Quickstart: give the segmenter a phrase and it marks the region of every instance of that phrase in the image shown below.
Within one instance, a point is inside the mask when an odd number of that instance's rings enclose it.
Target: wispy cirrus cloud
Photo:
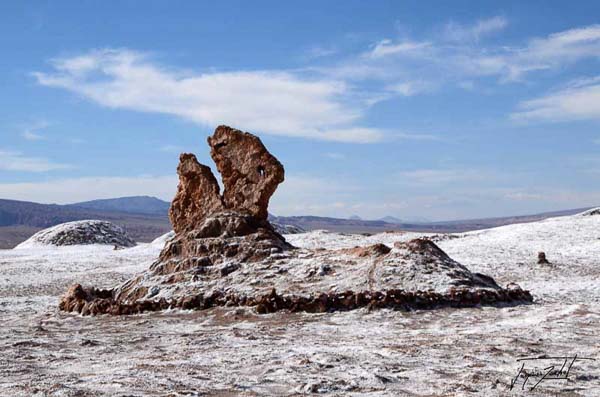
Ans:
[[[391,56],[415,54],[431,45],[431,43],[427,42],[405,41],[395,42],[389,39],[384,39],[375,44],[372,50],[368,54],[369,57],[375,59]]]
[[[455,22],[450,22],[445,25],[443,32],[443,39],[457,42],[474,41],[478,41],[485,36],[504,30],[508,25],[508,20],[503,16],[495,16],[490,18],[482,19],[477,20],[474,24],[469,25],[459,24]]]
[[[224,123],[263,133],[345,142],[369,143],[383,140],[383,132],[375,128],[361,126],[360,121],[366,109],[366,105],[355,102],[351,91],[346,82],[322,78],[309,78],[287,71],[255,71],[184,73],[164,67],[152,61],[147,54],[125,49],[105,49],[51,61],[53,71],[33,73],[39,84],[69,90],[103,106],[173,115],[199,124],[212,126]]]
[[[20,152],[0,148],[0,170],[9,171],[38,172],[44,172],[69,168],[71,168],[71,166],[67,164],[57,163],[44,158],[34,157],[27,156]]]
[[[509,20],[501,15],[479,20],[469,25],[447,24],[441,29],[442,33],[423,38],[412,38],[386,39],[375,42],[370,50],[357,56],[349,56],[336,64],[319,70],[334,77],[357,82],[366,80],[382,82],[381,92],[405,96],[431,92],[427,89],[416,89],[413,82],[419,82],[422,87],[440,87],[450,84],[473,91],[477,79],[496,78],[498,83],[517,83],[526,81],[534,72],[559,70],[586,59],[595,59],[600,57],[600,25],[590,25],[553,33],[543,37],[528,38],[520,45],[498,44],[498,40],[491,44],[483,40],[489,35],[501,32],[509,26]],[[465,87],[465,81],[470,82]]]
[[[600,78],[590,78],[588,79],[581,79],[571,82],[567,87],[540,97],[524,101],[519,104],[519,109],[510,115],[511,120],[525,122],[529,121],[546,122],[554,122],[580,120],[600,120]]]
[[[39,141],[46,140],[46,137],[39,132],[44,129],[50,125],[47,121],[39,121],[34,123],[23,126],[21,136],[25,139],[29,141]]]
[[[435,93],[451,85],[474,93],[482,89],[489,90],[494,78],[498,84],[523,82],[531,78],[533,71],[559,70],[580,61],[600,58],[600,25],[583,26],[525,40],[519,45],[490,44],[483,39],[507,28],[511,24],[505,16],[492,16],[467,24],[447,23],[435,34],[420,38],[380,39],[364,50],[326,60],[317,67],[308,67],[296,70],[273,70],[214,72],[185,72],[160,64],[147,54],[129,49],[103,49],[53,60],[49,71],[33,73],[39,84],[71,91],[102,106],[166,114],[208,126],[231,124],[260,133],[341,142],[368,143],[384,141],[398,133],[366,125],[366,116],[370,108],[384,100]],[[521,120],[568,120],[597,118],[598,83],[587,82],[523,102],[510,118]],[[331,54],[332,48],[315,46],[313,55],[320,57]],[[31,140],[43,139],[43,135],[30,130],[24,137]]]
[[[404,81],[393,84],[387,87],[387,90],[401,95],[407,97],[425,93],[431,92],[435,90],[435,85],[431,82],[420,80],[415,80],[413,81]]]

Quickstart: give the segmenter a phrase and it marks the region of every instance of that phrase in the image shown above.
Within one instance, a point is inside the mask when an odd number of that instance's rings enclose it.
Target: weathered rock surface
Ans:
[[[307,231],[306,230],[296,225],[286,224],[279,223],[270,221],[271,224],[278,233],[283,234],[297,234],[304,233]]]
[[[211,156],[216,164],[218,170],[221,175],[224,187],[223,200],[226,208],[242,212],[246,212],[260,220],[267,220],[267,211],[269,200],[275,191],[278,185],[284,181],[284,169],[281,163],[272,155],[266,149],[258,137],[226,126],[218,126],[212,137],[207,138],[211,149]]]
[[[120,227],[110,222],[97,220],[84,220],[64,223],[38,232],[15,248],[19,249],[44,245],[51,246],[87,245],[92,244],[112,245],[120,248],[127,247],[131,247],[136,245],[135,241],[128,237],[124,230]]]
[[[220,196],[218,183],[209,168],[198,163],[192,154],[182,154],[178,171],[180,183],[170,211],[175,233],[173,238],[168,239],[159,257],[148,270],[112,290],[86,289],[76,284],[61,300],[60,309],[85,314],[128,314],[171,308],[200,309],[223,305],[232,306],[254,306],[260,314],[280,310],[319,312],[334,310],[348,310],[366,306],[372,308],[386,307],[402,309],[506,303],[531,301],[531,295],[517,287],[503,289],[490,277],[472,273],[447,255],[430,240],[419,239],[389,247],[383,244],[339,250],[313,249],[294,249],[267,220],[267,208],[269,199],[283,179],[283,167],[266,149],[256,136],[221,125],[208,140],[212,156],[223,178],[224,192]]]
[[[269,245],[257,248],[254,241],[243,238],[229,241],[232,246],[241,245],[244,253],[252,252],[256,255],[246,260],[240,260],[237,249],[231,255],[221,243],[214,240],[203,241],[203,252],[191,257],[174,256],[155,262],[149,271],[138,276],[112,291],[74,288],[61,299],[60,309],[85,314],[128,314],[172,308],[203,309],[218,306],[255,306],[258,313],[268,313],[280,310],[318,312],[355,309],[360,307],[401,309],[402,310],[506,304],[532,301],[531,295],[514,284],[503,289],[490,277],[474,273],[450,258],[430,240],[419,239],[384,249],[377,245],[364,250],[311,250],[305,249],[287,250]],[[171,242],[162,253],[171,251],[176,242]]]
[[[186,231],[192,230],[200,224],[209,215],[215,212],[224,210],[224,206],[217,180],[208,166],[203,165],[198,162],[195,155],[187,153],[180,154],[180,162],[177,169],[179,180],[178,190],[169,210],[169,217],[176,233],[182,233]]]
[[[211,150],[211,155],[221,176],[224,187],[223,195],[220,194],[220,187],[210,168],[199,163],[193,154],[185,153],[180,155],[180,162],[177,170],[180,180],[177,193],[170,208],[169,214],[176,234],[192,230],[199,226],[209,215],[227,210],[248,214],[259,220],[267,220],[267,211],[269,200],[279,184],[284,181],[284,168],[275,157],[271,155],[256,136],[225,126],[219,126],[208,140]]]

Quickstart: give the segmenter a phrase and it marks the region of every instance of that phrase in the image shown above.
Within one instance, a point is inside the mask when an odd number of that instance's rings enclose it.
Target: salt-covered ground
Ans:
[[[537,302],[533,305],[499,308],[492,307],[406,312],[360,310],[329,314],[255,314],[251,309],[223,308],[198,312],[165,312],[123,317],[84,317],[56,312],[58,297],[73,282],[109,288],[147,268],[161,249],[162,242],[121,250],[97,246],[0,250],[0,396],[100,396],[299,395],[318,392],[325,395],[420,396],[502,396],[519,395],[600,396],[600,216],[573,216],[452,236],[434,236],[441,248],[472,271],[492,276],[502,285],[514,281],[532,292]],[[517,358],[544,355],[594,358],[599,361],[576,360],[567,380],[545,380],[533,390],[521,390],[522,378],[512,391],[508,389],[520,366]],[[346,248],[380,242],[387,244],[414,238],[415,234],[386,233],[368,237],[318,232],[285,236],[294,245],[304,247]],[[536,265],[537,251],[545,251],[552,265]],[[548,361],[531,364],[546,367]]]

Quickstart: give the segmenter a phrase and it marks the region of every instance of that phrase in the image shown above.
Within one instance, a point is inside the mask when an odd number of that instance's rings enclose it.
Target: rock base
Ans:
[[[199,310],[222,306],[255,307],[257,313],[264,314],[282,311],[317,313],[352,310],[366,307],[370,309],[380,309],[384,308],[407,311],[421,309],[434,309],[448,307],[461,308],[482,305],[492,306],[530,303],[533,299],[531,294],[517,286],[511,288],[496,290],[478,290],[474,291],[464,288],[454,289],[445,294],[426,291],[417,291],[413,292],[401,290],[322,293],[317,296],[307,297],[279,294],[274,290],[267,294],[256,296],[249,296],[232,293],[216,292],[206,297],[202,294],[169,300],[163,298],[159,300],[142,300],[131,304],[119,302],[113,298],[111,290],[84,289],[79,285],[75,285],[62,298],[59,306],[62,311],[79,313],[83,315],[98,315],[102,314],[127,315],[171,309]]]

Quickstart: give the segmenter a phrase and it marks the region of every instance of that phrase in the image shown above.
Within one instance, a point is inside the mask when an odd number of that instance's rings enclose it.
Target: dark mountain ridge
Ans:
[[[170,203],[151,196],[133,196],[129,197],[124,197],[109,199],[101,199],[77,203],[68,205],[68,206],[73,207],[104,211],[109,211],[155,215],[163,215],[167,214],[170,204]]]

